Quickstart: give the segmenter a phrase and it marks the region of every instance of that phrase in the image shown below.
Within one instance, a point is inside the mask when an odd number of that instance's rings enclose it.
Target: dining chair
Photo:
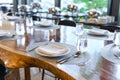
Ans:
[[[0,80],[4,80],[4,78],[6,74],[6,69],[3,61],[0,59]]]
[[[99,28],[107,30],[111,32],[116,32],[114,31],[120,29],[120,27],[118,25],[114,25],[110,24],[111,25],[104,25]]]
[[[1,11],[4,13],[6,13],[8,10],[9,9],[5,6],[1,6]]]
[[[60,20],[58,23],[58,25],[62,25],[69,26],[76,27],[76,22],[71,20]]]
[[[5,66],[10,69],[15,69],[24,68],[29,70],[29,68],[34,67],[43,68],[41,69],[46,70],[48,71],[55,75],[55,77],[61,80],[75,80],[74,78],[62,70],[56,67],[57,66],[50,63],[39,58],[36,58],[26,54],[25,52],[18,51],[14,49],[4,45],[0,44],[0,58],[6,63]],[[25,80],[31,80],[30,72],[28,71],[29,72],[25,72]],[[10,79],[13,80],[19,80],[17,79]]]
[[[32,17],[33,21],[41,21],[41,18],[39,16],[33,15]]]

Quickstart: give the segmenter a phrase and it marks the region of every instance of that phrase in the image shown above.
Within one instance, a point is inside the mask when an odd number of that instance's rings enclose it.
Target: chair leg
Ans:
[[[6,75],[5,76],[5,80],[20,80],[20,73],[19,69],[9,69]],[[2,79],[0,78],[0,80],[4,80]]]
[[[39,72],[41,72],[41,68],[39,68]]]
[[[30,68],[28,67],[26,68],[24,68],[25,74],[25,80],[31,80],[30,72]]]
[[[55,80],[60,80],[60,79],[55,77]]]
[[[42,80],[44,80],[44,77],[45,71],[46,70],[42,69]]]

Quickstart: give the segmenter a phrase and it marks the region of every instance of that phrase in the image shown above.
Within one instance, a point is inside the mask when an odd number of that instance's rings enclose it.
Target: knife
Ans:
[[[39,46],[35,46],[35,47],[27,51],[30,52],[37,48]]]

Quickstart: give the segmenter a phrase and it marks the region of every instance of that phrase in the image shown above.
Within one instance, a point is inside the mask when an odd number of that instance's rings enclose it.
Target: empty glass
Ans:
[[[26,26],[31,27],[33,26],[33,21],[32,17],[28,16],[26,19]]]
[[[81,35],[83,34],[83,24],[81,23],[77,23],[76,28],[76,35],[80,36]]]
[[[115,30],[114,43],[116,46],[120,47],[120,29],[116,30]]]
[[[85,35],[81,35],[83,36],[79,37],[78,41],[76,42],[78,42],[77,45],[77,49],[79,49],[82,53],[87,52],[87,37]]]
[[[25,32],[25,25],[24,20],[18,20],[15,22],[16,30],[16,34],[22,36],[23,36]]]

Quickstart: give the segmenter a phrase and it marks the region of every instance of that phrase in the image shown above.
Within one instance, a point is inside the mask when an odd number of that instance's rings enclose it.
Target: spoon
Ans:
[[[82,53],[79,51],[78,50],[75,54],[66,58],[58,60],[57,63],[58,63],[62,64],[66,62],[70,59],[72,58],[76,58],[80,56],[79,55]]]

